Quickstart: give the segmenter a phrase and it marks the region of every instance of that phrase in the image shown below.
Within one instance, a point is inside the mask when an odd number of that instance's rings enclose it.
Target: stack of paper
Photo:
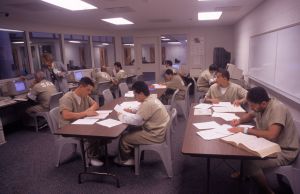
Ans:
[[[111,128],[112,127],[122,124],[123,123],[117,120],[111,119],[106,119],[98,122],[97,123],[97,124]]]
[[[240,106],[236,106],[232,104],[229,102],[221,102],[217,104],[213,104],[213,107],[212,107],[215,113],[216,112],[245,112],[245,110]]]
[[[134,92],[133,91],[129,91],[125,93],[125,97],[134,97]]]
[[[212,113],[211,109],[194,109],[194,115],[211,115]]]
[[[129,102],[124,102],[119,105],[124,109],[129,109],[138,110],[139,107],[141,103],[137,101],[127,101]]]
[[[210,104],[205,103],[201,103],[193,107],[196,109],[208,109],[213,106]]]
[[[104,119],[113,111],[111,110],[103,110],[99,111],[95,111],[99,114],[95,116],[84,117],[86,118],[84,119]]]
[[[208,130],[205,130],[197,132],[197,134],[203,138],[203,139],[208,140],[216,139],[228,136],[233,134],[235,134],[227,130],[230,128],[232,128],[232,126],[225,124],[222,125],[216,128]]]
[[[97,123],[98,118],[94,119],[96,118],[92,119],[88,119],[84,118],[85,119],[79,119],[72,123],[72,124],[83,125],[93,125],[96,121]]]
[[[220,113],[214,112],[212,115],[212,117],[219,117],[225,120],[226,121],[231,121],[235,119],[239,119],[240,118],[233,113]]]
[[[208,122],[194,123],[193,124],[196,128],[201,129],[211,129],[219,127],[220,125],[214,121],[210,121]]]

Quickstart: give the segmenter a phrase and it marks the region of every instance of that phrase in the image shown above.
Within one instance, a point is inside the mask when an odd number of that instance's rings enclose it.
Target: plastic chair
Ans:
[[[59,126],[59,115],[60,115],[59,111],[59,107],[54,107],[56,108],[51,109],[49,113],[49,123],[48,123],[52,134],[53,134],[55,139],[55,143],[58,147],[56,166],[57,167],[59,167],[60,163],[60,159],[62,151],[64,146],[68,144],[72,144],[73,148],[73,153],[76,153],[77,149],[77,147],[80,148],[80,143],[78,139],[69,137],[65,137],[58,135],[54,135],[54,134],[57,130]]]
[[[187,119],[189,108],[190,103],[189,88],[191,87],[192,83],[189,83],[186,89],[185,94],[185,99],[183,100],[175,100],[177,107],[181,110],[183,115],[185,118],[186,119]]]
[[[111,103],[109,102],[113,101],[113,99],[114,99],[112,94],[110,90],[111,89],[105,89],[102,94],[103,94],[104,99],[104,103]]]
[[[277,176],[278,181],[282,180],[282,177],[285,177],[289,184],[294,194],[299,193],[300,193],[300,186],[299,182],[300,178],[300,157],[298,153],[298,156],[294,162],[291,165],[278,167],[279,168],[274,169],[274,171]],[[300,141],[300,122],[295,121],[295,127],[297,128],[299,137],[299,143]]]
[[[170,133],[171,124],[173,120],[176,115],[176,109],[173,108],[171,112],[171,117],[166,127],[166,137],[164,142],[155,144],[143,145],[135,145],[135,174],[139,176],[140,168],[140,164],[141,154],[143,151],[150,150],[157,152],[160,156],[161,160],[162,160],[167,172],[169,178],[170,176],[170,179],[173,175],[172,158],[171,153],[172,155],[171,146],[171,131]]]
[[[124,97],[126,92],[130,91],[129,90],[128,85],[125,83],[121,83],[118,85],[120,93],[120,97]]]
[[[93,95],[92,96],[95,101],[99,104],[100,102],[99,103],[99,98],[102,94],[105,89],[109,89],[111,85],[111,81],[107,81],[103,82],[100,82],[96,83],[96,89]]]
[[[49,125],[49,111],[44,111],[46,112],[38,112],[34,114],[34,119],[36,131],[37,133],[39,129],[45,126],[39,127],[38,124],[38,117],[43,117],[47,122]],[[59,106],[59,100],[63,95],[63,93],[61,92],[59,92],[55,94],[50,97],[49,108],[50,111],[52,109]]]
[[[197,87],[197,83],[195,79],[193,78],[195,77],[191,77],[192,81],[193,79],[194,85],[194,98],[195,102],[198,102],[205,94],[205,92],[200,92]]]
[[[168,105],[165,105],[166,108],[169,113],[171,113],[171,112],[173,109],[174,107],[176,111],[176,116],[177,114],[175,99],[176,96],[179,91],[179,89],[176,89],[172,96],[171,101],[170,99]],[[174,121],[174,125],[176,125],[178,121],[177,122],[177,117],[175,117],[173,123]]]

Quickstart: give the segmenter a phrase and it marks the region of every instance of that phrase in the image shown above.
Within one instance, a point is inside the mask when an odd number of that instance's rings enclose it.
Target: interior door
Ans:
[[[134,37],[135,53],[137,72],[143,74],[144,80],[150,82],[157,82],[161,79],[160,78],[159,68],[161,64],[160,47],[160,36],[156,37]]]

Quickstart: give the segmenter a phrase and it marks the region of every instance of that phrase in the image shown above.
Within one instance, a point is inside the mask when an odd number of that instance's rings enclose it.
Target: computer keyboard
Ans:
[[[28,100],[27,93],[26,93],[19,95],[15,96],[13,100],[18,101],[27,101]]]

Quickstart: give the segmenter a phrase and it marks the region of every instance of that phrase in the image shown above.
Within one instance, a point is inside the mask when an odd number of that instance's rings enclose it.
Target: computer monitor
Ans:
[[[17,80],[18,81],[14,80],[16,81],[9,81],[7,84],[7,95],[10,96],[14,96],[26,93],[28,92],[28,89],[26,84],[25,81]]]
[[[74,73],[74,77],[75,81],[79,82],[83,76],[81,71],[77,71],[75,72]]]

